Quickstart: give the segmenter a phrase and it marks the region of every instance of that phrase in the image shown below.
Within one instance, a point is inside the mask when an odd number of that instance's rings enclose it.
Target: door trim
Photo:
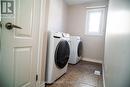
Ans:
[[[36,87],[45,87],[45,78],[44,80],[45,76],[45,70],[46,60],[46,56],[47,42],[47,25],[46,27],[47,23],[48,15],[47,16],[48,7],[47,9],[48,5],[48,1],[50,0],[41,0],[40,11],[40,18],[39,33],[39,37],[38,46],[37,61],[37,69],[38,81],[36,83]]]

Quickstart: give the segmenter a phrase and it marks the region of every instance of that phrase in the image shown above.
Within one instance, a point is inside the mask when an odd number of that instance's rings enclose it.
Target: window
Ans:
[[[88,35],[103,35],[104,34],[104,30],[105,20],[104,22],[105,14],[105,8],[95,8],[97,9],[93,8],[95,9],[89,9],[87,10],[86,19],[86,32],[84,32]]]

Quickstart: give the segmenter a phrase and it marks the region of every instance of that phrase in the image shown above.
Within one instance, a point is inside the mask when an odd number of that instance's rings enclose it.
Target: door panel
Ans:
[[[22,27],[22,30],[16,30],[16,37],[31,37],[32,35],[32,26],[33,14],[34,4],[34,0],[17,0],[18,5],[17,3],[16,8],[16,14],[17,18],[16,21],[16,25],[20,25],[18,26]]]
[[[15,71],[16,75],[15,73],[15,78],[16,82],[15,83],[15,87],[19,87],[24,84],[25,85],[30,85],[31,83],[30,84],[31,80],[31,72],[29,71],[31,71],[32,57],[32,51],[31,47],[25,47],[27,48],[23,47],[25,48],[15,48],[14,51],[14,57]]]

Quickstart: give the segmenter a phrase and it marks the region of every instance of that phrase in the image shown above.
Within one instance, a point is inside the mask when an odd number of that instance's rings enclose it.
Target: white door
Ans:
[[[3,25],[1,35],[1,57],[0,64],[1,62],[0,77],[0,87],[35,87],[36,81],[36,67],[37,57],[38,37],[39,29],[38,25],[39,23],[40,5],[40,1],[42,0],[12,0],[14,1],[14,10],[15,16],[9,17],[10,16],[7,12],[7,17],[2,16],[2,21]],[[5,6],[7,7],[5,11],[11,11],[9,7],[13,4],[4,2],[9,6]],[[12,23],[13,27],[12,25],[13,28],[10,27],[12,26],[8,23]],[[10,0],[1,0],[4,1],[12,1]],[[16,25],[20,27],[15,28],[17,27],[13,25]],[[7,27],[4,25],[8,24],[8,26]],[[22,29],[18,28],[21,27]],[[12,29],[7,29],[10,28]],[[2,9],[4,9],[3,7]]]

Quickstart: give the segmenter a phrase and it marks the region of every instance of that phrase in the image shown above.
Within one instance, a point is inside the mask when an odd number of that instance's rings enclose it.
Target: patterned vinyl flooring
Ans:
[[[96,75],[94,74],[95,70],[97,70],[101,72],[102,72],[102,65],[100,64],[89,62],[83,61],[81,61],[75,65],[70,65],[68,66],[68,70],[66,74],[65,74],[52,84],[50,85],[46,85],[46,87],[103,87],[103,79],[102,74],[100,75]]]

